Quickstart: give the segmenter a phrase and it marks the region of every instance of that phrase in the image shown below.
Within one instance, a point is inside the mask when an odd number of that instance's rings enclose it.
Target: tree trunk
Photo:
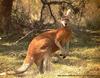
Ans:
[[[11,26],[10,28],[11,15],[12,8],[13,2],[13,0],[0,0],[0,33],[7,34],[9,33]]]

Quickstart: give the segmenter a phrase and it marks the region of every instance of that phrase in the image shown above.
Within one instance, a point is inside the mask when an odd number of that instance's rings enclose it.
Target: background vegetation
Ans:
[[[13,77],[22,78],[34,78],[32,77],[41,78],[90,78],[99,78],[100,76],[100,27],[100,0],[0,0],[0,72],[10,70],[12,70],[19,67],[22,63],[22,62],[25,57],[27,48],[29,43],[32,39],[33,38],[39,34],[48,30],[49,29],[55,29],[59,27],[59,25],[58,21],[63,15],[63,13],[66,13],[67,9],[70,8],[73,10],[73,15],[70,21],[69,27],[72,29],[73,33],[72,42],[71,40],[70,47],[70,55],[64,59],[60,60],[62,59],[53,58],[53,70],[49,73],[47,73],[40,75],[37,72],[36,66],[34,64],[33,66],[29,71],[22,75],[18,76],[12,76],[2,77],[5,78],[15,78]]]

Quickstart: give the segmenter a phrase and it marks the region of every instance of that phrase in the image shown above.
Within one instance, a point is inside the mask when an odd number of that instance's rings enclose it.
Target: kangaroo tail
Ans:
[[[26,70],[27,72],[27,69],[31,66],[28,64],[23,64],[21,67],[14,71],[9,71],[1,73],[0,72],[0,76],[7,75],[14,75],[24,73]]]
[[[0,72],[0,76],[7,75],[14,75],[23,73],[28,70],[28,68],[32,65],[33,61],[33,58],[30,56],[26,56],[25,60],[24,61],[24,62],[21,67],[14,71],[9,71],[1,73]]]

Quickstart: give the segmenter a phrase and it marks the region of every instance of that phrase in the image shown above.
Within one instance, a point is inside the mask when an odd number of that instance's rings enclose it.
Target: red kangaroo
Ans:
[[[71,37],[71,29],[70,31],[69,27],[65,26],[66,27],[63,27],[56,29],[51,30],[38,35],[37,37],[33,38],[33,39],[30,43],[28,49],[27,54],[22,66],[18,69],[15,71],[10,71],[2,73],[0,75],[9,75],[13,74],[11,75],[23,73],[34,63],[36,64],[40,72],[40,73],[44,73],[44,72],[49,70],[50,64],[50,59],[49,59],[51,55],[55,52],[60,49],[60,50],[65,51],[63,47],[70,39]]]

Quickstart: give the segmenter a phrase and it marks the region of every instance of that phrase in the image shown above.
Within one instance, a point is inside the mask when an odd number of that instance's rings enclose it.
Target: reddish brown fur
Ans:
[[[61,45],[62,45],[68,41],[69,39],[70,41],[71,34],[71,30],[68,28],[62,27],[64,28],[61,28],[49,31],[43,33],[34,38],[33,39],[29,45],[27,54],[26,58],[31,57],[40,56],[40,54],[41,54],[48,51],[48,48],[51,53],[52,53],[58,50],[59,49],[56,45],[55,43],[55,39],[61,43]],[[29,60],[27,59],[25,59],[26,64]]]
[[[48,31],[41,34],[34,38],[33,39],[29,45],[27,55],[24,61],[25,65],[26,64],[31,62],[31,56],[36,64],[37,66],[38,64],[39,62],[40,64],[40,59],[41,61],[46,54],[50,56],[52,54],[59,49],[56,45],[55,43],[55,39],[60,42],[60,44],[63,46],[69,39],[70,41],[71,34],[71,30],[67,27],[63,27],[58,29]]]
[[[33,39],[30,43],[29,45],[27,54],[23,64],[20,68],[15,71],[10,71],[2,73],[0,75],[4,75],[9,74],[7,75],[14,74],[19,74],[25,72],[30,66],[31,65],[33,64],[31,63],[35,63],[37,66],[40,72],[43,73],[48,70],[49,70],[50,66],[50,59],[49,59],[52,54],[56,51],[60,49],[59,48],[56,43],[55,41],[56,39],[59,43],[60,41],[61,46],[64,46],[66,43],[67,42],[70,40],[71,34],[71,30],[67,27],[61,27],[63,28],[55,29],[51,30],[43,33],[34,38]]]

